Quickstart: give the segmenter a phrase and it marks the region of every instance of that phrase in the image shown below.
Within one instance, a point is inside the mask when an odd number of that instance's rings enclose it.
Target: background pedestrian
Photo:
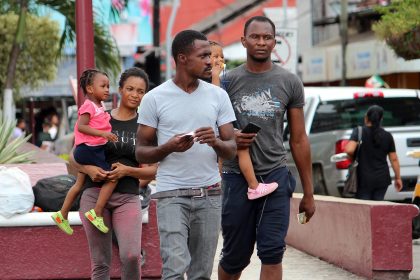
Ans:
[[[391,183],[391,180],[387,158],[388,157],[394,172],[394,184],[397,191],[401,191],[402,187],[402,182],[400,172],[400,167],[398,157],[396,153],[395,144],[392,134],[383,129],[381,125],[383,118],[383,108],[377,105],[369,107],[364,118],[364,125],[362,129],[362,144],[360,147],[357,170],[358,180],[358,186],[355,198],[367,200],[383,200],[388,187]],[[357,145],[358,147],[358,129],[354,128],[349,141],[345,148],[345,152],[352,158],[355,156]]]

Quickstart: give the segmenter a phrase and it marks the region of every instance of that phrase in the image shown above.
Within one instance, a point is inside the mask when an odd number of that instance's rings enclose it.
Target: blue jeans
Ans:
[[[295,187],[295,181],[289,170],[285,167],[272,170],[269,174],[262,176],[257,176],[258,181],[267,183],[278,182],[278,187],[273,193],[255,200],[249,200],[247,197],[247,191],[248,185],[242,174],[227,173],[223,175],[222,185],[223,191],[222,225],[223,236],[224,240],[220,264],[224,271],[232,275],[240,272],[249,264],[254,248],[255,242],[257,245],[258,256],[263,264],[272,265],[281,263],[286,244],[284,240],[288,230],[290,209],[290,199]]]
[[[178,197],[165,198],[158,200],[157,209],[158,225],[160,237],[160,249],[163,262],[162,275],[162,279],[184,279],[185,272],[189,280],[210,280],[219,235],[221,218],[221,195],[200,198]]]

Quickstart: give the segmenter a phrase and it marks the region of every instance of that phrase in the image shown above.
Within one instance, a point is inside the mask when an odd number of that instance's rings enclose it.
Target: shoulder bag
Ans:
[[[348,198],[354,198],[356,194],[358,185],[358,177],[357,173],[358,159],[362,142],[362,127],[358,125],[358,144],[356,148],[356,155],[353,161],[349,167],[348,172],[344,186],[342,196]]]

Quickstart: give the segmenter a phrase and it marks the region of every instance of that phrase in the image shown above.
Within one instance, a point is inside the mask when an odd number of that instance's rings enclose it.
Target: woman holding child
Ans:
[[[112,250],[112,229],[118,241],[121,264],[121,279],[141,279],[141,242],[142,222],[141,207],[139,197],[139,179],[150,180],[154,178],[156,171],[156,166],[149,166],[141,168],[135,158],[135,143],[137,127],[137,109],[148,88],[149,81],[146,73],[138,68],[131,68],[122,73],[119,83],[119,91],[121,98],[119,107],[110,111],[112,131],[118,138],[118,142],[107,142],[105,150],[107,160],[111,165],[111,171],[105,171],[99,167],[90,165],[80,165],[71,160],[80,172],[87,174],[83,187],[84,191],[81,197],[79,212],[88,241],[91,260],[92,271],[91,279],[110,279],[110,273]],[[103,218],[110,231],[106,233],[102,233],[84,217],[84,213],[95,206],[103,183],[110,180],[119,182],[106,204],[103,211]]]

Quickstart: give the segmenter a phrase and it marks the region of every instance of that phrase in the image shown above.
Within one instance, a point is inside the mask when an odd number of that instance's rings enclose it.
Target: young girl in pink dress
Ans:
[[[80,85],[86,97],[85,101],[78,111],[78,120],[74,128],[75,140],[74,158],[79,164],[86,165],[95,165],[107,171],[111,170],[110,164],[106,161],[105,152],[105,146],[108,141],[117,142],[118,137],[111,132],[110,115],[104,109],[102,102],[106,100],[109,96],[109,79],[107,73],[94,69],[88,69],[83,72],[80,78]],[[76,181],[67,194],[62,207],[60,211],[53,213],[52,218],[58,227],[66,233],[70,235],[74,232],[68,222],[68,214],[72,205],[81,192],[86,175],[79,172]],[[107,233],[109,229],[104,223],[103,218],[103,210],[114,189],[118,181],[107,181],[102,187],[97,201],[95,207],[85,213],[85,217],[98,229],[103,233]]]

